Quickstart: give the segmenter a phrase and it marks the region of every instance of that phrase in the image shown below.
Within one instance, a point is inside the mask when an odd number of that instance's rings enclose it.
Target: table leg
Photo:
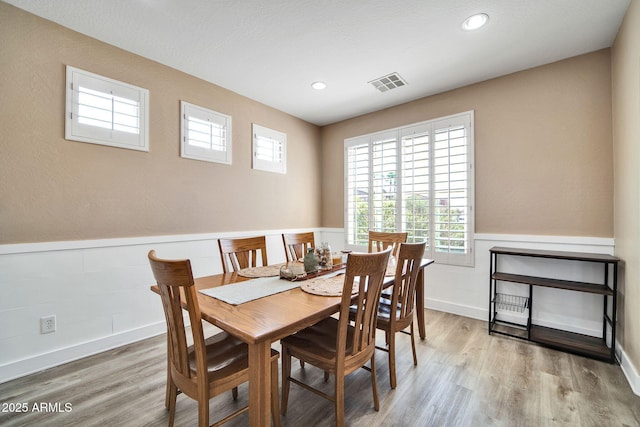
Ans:
[[[416,286],[416,302],[417,320],[420,338],[424,340],[426,337],[425,321],[424,290],[424,268],[421,268],[418,273],[417,281]]]
[[[264,427],[270,425],[270,409],[271,365],[270,356],[271,352],[270,345],[268,341],[249,344],[249,424],[253,427]]]

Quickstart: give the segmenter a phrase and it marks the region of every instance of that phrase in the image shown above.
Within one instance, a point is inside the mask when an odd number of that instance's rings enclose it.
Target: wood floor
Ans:
[[[545,348],[510,338],[488,335],[485,322],[434,311],[427,310],[427,339],[417,342],[419,365],[413,367],[409,336],[398,336],[398,388],[392,391],[389,387],[386,353],[378,352],[376,358],[381,411],[376,412],[373,407],[368,371],[359,370],[346,378],[345,420],[349,426],[640,426],[640,397],[633,394],[619,366],[596,361]],[[6,383],[0,385],[0,410],[7,410],[11,404],[28,403],[27,413],[0,412],[0,426],[165,426],[169,420],[164,405],[165,367],[165,336],[159,336]],[[282,426],[331,426],[334,422],[332,403],[292,384],[288,414],[282,417]],[[230,413],[239,405],[246,404],[247,388],[245,384],[240,389],[240,398],[234,403],[230,393],[212,399],[210,405],[212,421]],[[197,406],[192,400],[180,394],[177,405],[176,426],[194,426],[197,420]],[[308,364],[303,370],[294,362],[293,373],[331,391],[333,378],[325,385],[322,381],[323,373]],[[225,425],[234,426],[248,425],[247,413]],[[47,404],[44,412],[33,412],[33,405]]]

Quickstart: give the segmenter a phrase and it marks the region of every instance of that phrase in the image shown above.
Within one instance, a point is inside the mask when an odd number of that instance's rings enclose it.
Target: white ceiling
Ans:
[[[193,75],[318,125],[323,125],[506,74],[612,46],[630,0],[255,0],[3,0],[9,3],[74,30]],[[408,85],[382,94],[367,82],[395,71],[407,81]],[[474,33],[461,30],[461,21],[478,11],[490,15],[488,24]],[[314,91],[309,85],[318,79],[327,83],[325,91]]]

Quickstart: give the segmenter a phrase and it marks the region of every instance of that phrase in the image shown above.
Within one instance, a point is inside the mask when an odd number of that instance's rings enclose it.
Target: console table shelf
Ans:
[[[600,254],[495,247],[489,250],[491,255],[490,276],[489,317],[488,332],[505,335],[530,341],[553,348],[608,362],[615,363],[615,333],[616,329],[615,318],[617,298],[617,274],[619,259],[615,256]],[[533,287],[544,287],[593,294],[602,296],[603,313],[602,318],[602,338],[536,325],[532,318],[533,296]],[[592,283],[557,279],[547,277],[516,274],[499,271],[498,264],[499,256],[533,257],[538,258],[595,263],[603,267],[603,283]],[[499,291],[500,281],[520,284],[527,288],[528,296],[508,295]],[[527,310],[527,319],[521,323],[506,320],[500,316],[500,310],[522,313]],[[612,315],[607,314],[610,308]]]
[[[603,284],[597,284],[553,279],[538,277],[504,273],[494,273],[491,277],[495,280],[518,283],[527,284],[535,286],[546,287],[561,289],[605,295],[612,295],[612,290]]]
[[[604,341],[604,339],[540,326],[534,325],[531,328],[531,340],[544,345],[561,350],[578,354],[585,356],[608,361],[611,356],[610,352],[611,350]]]

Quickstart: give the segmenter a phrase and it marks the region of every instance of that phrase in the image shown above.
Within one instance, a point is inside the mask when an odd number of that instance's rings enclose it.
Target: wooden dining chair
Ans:
[[[351,253],[348,257],[339,314],[339,318],[329,317],[314,325],[281,340],[282,348],[282,415],[286,414],[290,387],[291,382],[334,402],[336,426],[344,426],[344,377],[362,367],[370,371],[375,411],[379,410],[379,406],[375,370],[375,353],[376,317],[387,263],[390,250],[373,254]],[[335,376],[334,396],[330,396],[291,376],[291,356],[317,367]],[[349,320],[349,312],[352,304],[356,308],[353,325]],[[355,282],[358,292],[352,300],[351,290]],[[370,360],[369,369],[364,365]]]
[[[382,251],[389,247],[392,247],[392,252],[390,255],[397,258],[398,254],[399,244],[407,241],[408,232],[383,232],[369,231],[368,250],[369,253]]]
[[[309,248],[315,248],[314,232],[305,232],[303,233],[283,233],[282,237],[287,262],[299,260],[304,257]]]
[[[378,232],[369,230],[368,251],[369,253],[382,251],[389,247],[393,248],[390,256],[394,262],[397,258],[400,244],[406,242],[408,233],[404,232]],[[391,289],[385,289],[382,293],[382,298],[391,299]]]
[[[223,272],[237,271],[245,268],[261,266],[268,266],[266,246],[266,240],[265,236],[258,236],[258,237],[227,239],[219,239],[218,242],[222,264]],[[261,264],[258,264],[258,259],[261,259]]]
[[[200,311],[191,268],[190,260],[165,260],[157,258],[154,250],[148,253],[149,261],[160,292],[167,325],[168,345],[168,371],[166,405],[170,411],[169,425],[173,426],[175,415],[177,394],[181,392],[198,402],[198,423],[200,427],[209,426],[209,399],[231,389],[233,398],[237,399],[237,387],[248,380],[248,349],[247,344],[223,331],[204,340]],[[278,364],[279,352],[271,350],[271,397],[271,407],[274,426],[280,426],[278,394]],[[187,329],[184,322],[182,310],[185,306],[189,316],[193,346],[187,346]],[[241,408],[219,421],[216,426],[246,411],[248,406]]]
[[[415,343],[413,322],[415,307],[415,290],[420,266],[427,242],[413,244],[401,243],[398,252],[394,283],[390,300],[382,296],[377,315],[377,328],[385,332],[387,347],[375,347],[388,353],[389,370],[391,389],[396,388],[396,361],[395,338],[397,332],[409,333],[411,340],[414,364],[417,365],[417,357]],[[410,326],[410,333],[404,330]]]

